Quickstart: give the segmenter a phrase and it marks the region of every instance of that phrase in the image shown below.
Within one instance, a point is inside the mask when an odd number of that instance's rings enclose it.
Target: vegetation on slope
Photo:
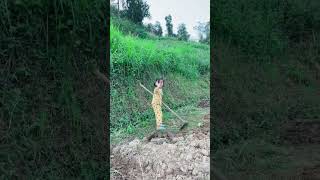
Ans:
[[[50,1],[42,0],[33,1],[21,0],[12,0],[8,1],[0,1],[0,109],[0,179],[84,179],[88,178],[101,179],[108,176],[109,169],[108,164],[107,148],[103,138],[106,107],[106,93],[104,93],[105,86],[92,74],[93,66],[105,68],[103,60],[106,54],[107,16],[107,3],[103,0],[90,1],[92,0],[73,1],[55,0]]]
[[[150,106],[151,96],[139,86],[139,82],[145,85],[148,89],[153,90],[153,84],[155,79],[161,77],[165,78],[164,101],[171,107],[175,109],[187,105],[194,105],[202,99],[209,99],[209,67],[210,57],[209,46],[193,42],[184,42],[176,40],[164,38],[143,38],[129,34],[125,34],[119,30],[125,27],[114,24],[120,24],[112,21],[110,30],[111,58],[111,101],[112,105],[111,110],[111,128],[112,132],[135,133],[137,127],[142,125],[146,128],[154,128],[154,114]]]
[[[271,166],[276,167],[280,170],[290,166],[290,162],[285,160],[291,155],[282,152],[289,151],[280,139],[282,124],[296,120],[319,119],[320,111],[319,105],[320,101],[319,92],[320,88],[319,77],[320,49],[319,45],[320,31],[319,1],[314,0],[302,1],[304,0],[284,1],[273,0],[253,1],[238,0],[224,1],[217,0],[212,6],[213,18],[213,39],[212,43],[214,64],[213,91],[213,102],[215,116],[214,127],[215,156],[219,157],[217,163],[229,174],[238,172],[253,174],[267,175],[272,174],[264,170]]]

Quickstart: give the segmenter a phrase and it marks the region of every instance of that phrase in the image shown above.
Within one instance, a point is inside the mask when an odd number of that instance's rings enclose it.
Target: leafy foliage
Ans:
[[[106,2],[101,0],[92,1],[88,0],[72,1],[54,0],[50,1],[42,0],[33,1],[21,0],[14,0],[10,1],[0,1],[0,30],[0,120],[1,152],[0,179],[29,179],[94,178],[101,179],[107,176],[109,168],[106,163],[108,159],[106,154],[103,134],[105,105],[106,94],[103,92],[105,85],[98,82],[92,72],[97,66],[102,68],[105,64],[101,59],[105,57],[105,38],[107,29]]]
[[[114,16],[112,16],[111,19],[111,21],[114,25],[115,26],[119,28],[123,33],[128,34],[135,36],[137,36],[141,38],[145,38],[148,37],[148,32],[147,34],[148,28],[149,27],[145,27],[142,25],[136,24],[131,21],[120,17]]]
[[[317,41],[319,35],[317,27],[318,21],[311,21],[308,28],[297,30],[294,34],[299,34],[298,39],[303,38],[308,41],[297,41],[289,36],[291,30],[284,28],[297,25],[298,22],[294,20],[296,16],[289,16],[285,19],[292,19],[292,21],[288,21],[285,27],[279,23],[283,21],[283,14],[290,12],[295,12],[303,17],[308,17],[312,14],[317,14],[313,9],[317,1],[311,1],[307,7],[303,1],[293,1],[281,5],[280,1],[275,0],[273,1],[263,1],[259,2],[253,1],[249,3],[244,1],[217,1],[213,17],[216,21],[212,22],[214,29],[214,45],[215,50],[213,56],[216,67],[216,76],[220,80],[214,81],[216,90],[215,100],[218,104],[215,112],[230,126],[224,135],[216,136],[221,143],[227,139],[226,144],[231,144],[243,138],[246,139],[268,130],[275,130],[277,126],[288,119],[303,118],[313,118],[318,117],[315,112],[320,112],[315,104],[320,101],[319,98],[309,99],[310,93],[317,97],[314,93],[318,90],[319,86],[317,82],[317,63],[313,60],[319,57]],[[303,35],[305,31],[313,31],[314,38],[310,38]],[[304,4],[304,11],[295,4]],[[295,95],[300,94],[304,99],[303,101]],[[281,43],[282,51],[277,50]],[[251,18],[247,17],[251,14],[256,14]],[[271,18],[279,15],[280,18]],[[242,32],[244,28],[248,32]],[[276,30],[277,34],[271,34]],[[270,134],[275,132],[269,131]]]
[[[177,36],[179,40],[183,40],[186,41],[188,40],[190,36],[187,31],[186,26],[186,25],[182,23],[182,25],[181,23],[178,27],[178,32]]]
[[[162,29],[160,22],[158,21],[157,20],[154,26],[154,33],[158,36],[162,36],[162,32],[163,34]]]
[[[199,42],[204,43],[205,43],[209,44],[210,42],[210,22],[204,23],[198,22],[198,25],[193,28],[198,31],[199,35]]]
[[[162,37],[163,32],[162,29],[161,25],[159,21],[156,21],[154,25],[151,23],[149,23],[145,26],[147,31],[152,33],[160,37]]]
[[[173,30],[172,17],[173,16],[169,15],[165,17],[167,31],[167,35],[170,37],[174,36],[173,35]]]
[[[281,53],[289,46],[289,41],[296,40],[301,40],[305,39],[307,35],[313,32],[319,31],[319,27],[320,23],[319,18],[319,13],[316,9],[320,7],[319,1],[313,0],[304,1],[300,0],[287,1],[271,0],[256,1],[252,0],[248,1],[244,0],[235,0],[227,1],[217,0],[212,7],[213,17],[216,19],[212,23],[214,33],[213,38],[223,38],[227,41],[231,42],[235,45],[239,45],[244,52],[252,54],[257,58],[267,60],[271,57]]]
[[[148,23],[146,26],[146,30],[149,32],[153,33],[154,31],[154,25],[152,23]]]
[[[250,172],[258,174],[273,163],[267,158],[263,158],[259,154],[266,151],[259,149],[249,149],[251,141],[258,142],[256,138],[269,146],[285,148],[279,138],[281,134],[283,124],[295,120],[319,119],[320,110],[319,105],[320,99],[317,93],[320,89],[319,82],[319,70],[320,47],[318,42],[320,37],[319,20],[319,11],[320,3],[316,0],[295,0],[291,1],[267,0],[258,1],[248,0],[230,1],[216,0],[212,6],[213,15],[211,24],[212,30],[211,43],[213,50],[212,56],[214,65],[212,84],[212,96],[214,119],[214,141],[216,146],[215,150],[217,157],[226,157],[225,161],[219,163],[226,165],[223,169],[231,175],[235,171],[242,172],[246,167]],[[234,151],[234,147],[241,147],[241,153]],[[286,155],[279,155],[276,159],[281,160]],[[265,153],[272,153],[272,148]],[[256,148],[261,145],[252,147]],[[255,162],[262,162],[261,164]]]
[[[124,0],[123,3],[124,10],[122,10],[123,13],[126,18],[130,20],[136,24],[138,24],[142,25],[143,18],[150,17],[149,9],[149,5],[145,2],[142,0]]]

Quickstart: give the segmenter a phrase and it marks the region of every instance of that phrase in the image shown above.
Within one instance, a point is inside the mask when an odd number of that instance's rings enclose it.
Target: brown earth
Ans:
[[[123,143],[112,148],[111,163],[112,167],[111,172],[111,179],[117,180],[124,179],[142,179],[146,180],[159,179],[166,179],[170,180],[177,179],[209,179],[210,175],[210,165],[209,161],[210,153],[209,140],[210,134],[209,130],[210,114],[203,116],[203,124],[200,128],[194,129],[190,132],[182,132],[175,134],[171,142],[165,133],[155,137],[149,142],[136,139],[130,142]],[[320,142],[320,122],[317,120],[293,120],[283,126],[281,138],[285,142],[297,147],[292,153],[292,159],[301,162],[301,168],[297,168],[295,172],[274,174],[270,176],[274,179],[293,179],[320,180],[320,164],[315,163],[316,159],[311,163],[302,163],[307,159],[311,160],[309,156],[314,156],[318,154],[314,148],[305,148],[308,146],[317,146]],[[239,179],[246,179],[238,176]]]
[[[126,179],[152,180],[156,179],[177,180],[203,180],[210,179],[210,138],[208,115],[203,119],[204,123],[202,127],[196,129],[189,132],[182,132],[174,135],[172,141],[164,136],[153,137],[150,142],[137,139],[111,148],[111,165],[112,166],[111,173],[111,179],[115,180]]]

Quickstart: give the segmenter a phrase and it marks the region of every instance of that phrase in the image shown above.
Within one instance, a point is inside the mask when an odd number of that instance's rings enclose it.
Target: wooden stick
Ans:
[[[163,102],[161,103],[166,107],[176,116],[184,123],[186,123],[186,121],[184,120],[170,108]],[[152,96],[153,94],[153,93],[140,83],[140,86],[150,93]]]

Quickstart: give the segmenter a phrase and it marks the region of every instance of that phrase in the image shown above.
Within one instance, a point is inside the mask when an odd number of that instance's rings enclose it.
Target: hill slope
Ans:
[[[138,85],[141,81],[149,90],[153,91],[153,84],[156,78],[162,77],[165,79],[164,94],[164,100],[169,106],[175,110],[184,107],[186,110],[194,108],[201,100],[209,100],[209,71],[210,55],[209,46],[193,42],[185,42],[163,38],[143,38],[129,34],[124,34],[116,24],[111,22],[110,40],[111,48],[111,109],[111,138],[114,140],[117,136],[121,139],[129,135],[138,135],[142,138],[146,132],[153,130],[155,125],[154,115],[150,103],[152,97]],[[164,122],[168,124],[173,115],[165,111],[164,114]],[[182,117],[187,111],[179,113]]]

